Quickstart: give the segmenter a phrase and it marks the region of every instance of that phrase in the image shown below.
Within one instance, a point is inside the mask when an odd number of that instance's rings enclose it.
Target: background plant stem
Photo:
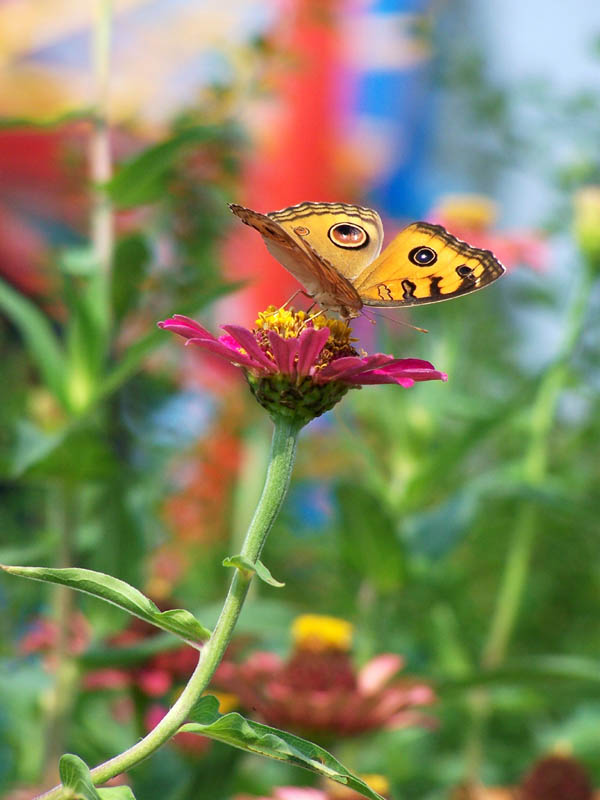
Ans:
[[[96,784],[101,784],[141,762],[172,737],[186,720],[192,708],[207,687],[216,668],[222,659],[242,609],[252,577],[236,569],[223,608],[211,637],[202,648],[197,667],[177,701],[157,726],[143,739],[121,754],[94,768],[91,772]],[[246,535],[240,554],[254,563],[259,557],[269,532],[280,510],[287,492],[295,459],[297,438],[300,426],[289,418],[279,417],[275,423],[270,458],[262,494]],[[62,787],[58,786],[39,797],[48,800],[62,797]]]
[[[46,739],[47,745],[45,775],[48,780],[55,780],[58,773],[58,759],[64,751],[77,674],[77,667],[70,651],[70,642],[73,613],[73,595],[71,590],[66,587],[56,586],[53,592],[53,616],[56,623],[56,641],[51,656],[54,663],[55,681],[49,704],[46,726]],[[50,493],[50,504],[59,508],[50,508],[49,512],[58,523],[59,527],[57,567],[62,568],[72,566],[74,539],[78,522],[78,499],[76,491],[72,485],[66,483]]]
[[[92,187],[91,237],[94,254],[99,273],[98,277],[105,322],[108,328],[110,321],[110,276],[114,246],[113,213],[109,197],[103,186],[112,176],[109,117],[110,46],[112,10],[112,0],[96,0],[93,32],[92,55],[93,72],[95,88],[95,112],[89,152],[90,176]]]
[[[525,484],[533,489],[542,485],[548,473],[549,440],[559,398],[569,371],[569,363],[584,327],[588,302],[593,280],[592,271],[586,270],[580,280],[570,303],[564,328],[565,335],[557,357],[542,377],[531,411],[527,443],[522,462],[522,478]],[[504,661],[521,605],[526,585],[538,522],[537,508],[532,502],[524,501],[516,509],[514,526],[494,611],[481,657],[481,667],[486,670],[497,669]],[[478,689],[470,695],[471,724],[465,752],[466,774],[469,781],[476,783],[479,778],[482,759],[486,720],[489,715],[489,695],[486,690]]]

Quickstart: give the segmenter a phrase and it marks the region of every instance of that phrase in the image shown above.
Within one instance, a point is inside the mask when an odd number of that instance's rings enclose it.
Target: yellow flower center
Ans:
[[[301,310],[296,312],[293,308],[277,308],[271,304],[265,311],[259,313],[256,322],[256,330],[261,331],[273,330],[283,338],[294,338],[299,336],[302,331],[310,322],[315,329],[329,328],[330,334],[328,342],[338,348],[350,345],[350,341],[357,341],[351,337],[352,331],[348,324],[341,320],[327,317],[323,314],[313,315]]]
[[[384,776],[377,774],[361,774],[360,776],[369,786],[372,790],[383,796],[387,796],[390,789],[389,782]],[[329,796],[334,800],[359,800],[359,794],[348,787],[337,784],[333,784],[329,792]]]
[[[309,650],[315,652],[322,652],[328,650],[339,650],[345,652],[349,651],[352,643],[353,625],[343,619],[322,615],[309,615],[297,616],[292,626],[292,636],[296,649]]]
[[[454,225],[471,229],[485,230],[490,228],[495,222],[497,215],[497,208],[494,202],[484,195],[470,194],[445,195],[437,207],[438,212],[450,228]]]
[[[226,714],[234,710],[239,707],[240,703],[238,696],[232,693],[217,691],[211,689],[207,691],[207,694],[211,694],[217,698],[219,702],[219,712],[222,714]]]

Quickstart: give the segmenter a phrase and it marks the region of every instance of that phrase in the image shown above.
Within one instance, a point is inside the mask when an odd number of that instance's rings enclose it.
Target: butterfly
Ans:
[[[455,237],[441,226],[425,222],[414,222],[402,230],[382,252],[383,228],[379,214],[371,208],[343,203],[304,202],[284,209],[263,214],[236,204],[230,204],[231,211],[245,223],[260,232],[270,253],[303,285],[307,292],[323,310],[337,312],[344,320],[358,316],[364,306],[399,307],[438,302],[467,294],[490,284],[506,271],[491,251],[473,247]]]

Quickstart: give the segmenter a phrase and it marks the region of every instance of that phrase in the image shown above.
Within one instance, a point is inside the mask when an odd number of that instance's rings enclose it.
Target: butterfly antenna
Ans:
[[[428,329],[423,328],[412,324],[403,320],[391,317],[379,311],[378,310],[377,315],[378,316],[385,319],[396,325],[402,325],[406,327],[410,328],[418,332],[425,333],[429,333]],[[370,318],[367,315],[367,311],[364,307],[362,310],[362,314],[366,316],[372,324],[376,324],[376,319]],[[375,310],[369,309],[369,312],[375,315],[376,314]]]

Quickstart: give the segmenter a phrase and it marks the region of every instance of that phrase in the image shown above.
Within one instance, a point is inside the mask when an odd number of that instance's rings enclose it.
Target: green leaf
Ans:
[[[106,439],[99,430],[83,424],[79,419],[54,433],[45,433],[27,421],[17,423],[17,436],[10,466],[10,476],[19,477],[26,473],[36,477],[70,479],[75,481],[105,479],[114,473],[115,459]]]
[[[442,692],[459,690],[463,691],[478,686],[496,686],[520,684],[539,686],[543,683],[550,684],[557,681],[571,681],[584,684],[600,684],[600,661],[577,656],[545,655],[514,660],[495,670],[480,670],[471,674],[462,676],[440,675],[435,682],[436,690]]]
[[[188,610],[176,609],[161,612],[153,602],[138,590],[125,582],[107,574],[79,568],[69,568],[59,569],[39,567],[25,567],[0,565],[3,570],[11,574],[32,579],[66,586],[84,592],[113,604],[125,611],[146,621],[155,626],[178,636],[193,646],[209,638],[210,632]]]
[[[262,581],[272,586],[279,588],[283,587],[285,584],[274,579],[267,567],[259,560],[253,562],[241,555],[234,556],[225,558],[222,563],[224,567],[233,567],[238,569],[248,575],[256,574]]]
[[[43,460],[62,443],[65,435],[65,430],[54,433],[47,433],[41,430],[27,420],[20,420],[15,427],[16,437],[11,456],[11,460],[8,466],[9,475],[14,478],[22,476],[30,468]]]
[[[102,800],[135,800],[135,797],[131,788],[125,785],[117,786],[97,789],[97,792]]]
[[[82,759],[73,754],[64,754],[59,761],[59,771],[61,782],[64,788],[69,791],[70,797],[74,800],[100,800],[100,796],[93,782],[89,768]]]
[[[126,313],[137,306],[140,298],[144,296],[143,281],[151,260],[151,251],[145,237],[138,232],[119,238],[115,248],[112,278],[112,302],[114,317],[120,321]]]
[[[66,387],[66,366],[65,357],[58,340],[47,317],[38,309],[36,305],[5,282],[0,279],[0,308],[18,329],[24,341],[30,356],[47,386],[64,407],[68,407]]]
[[[8,117],[0,117],[0,129],[4,129],[30,127],[44,129],[58,127],[70,122],[86,120],[90,121],[94,119],[94,108],[86,108],[76,109],[43,118],[21,117],[22,116]]]
[[[470,525],[478,508],[479,492],[479,487],[474,485],[457,491],[446,500],[436,507],[415,514],[405,520],[405,529],[411,552],[432,559],[439,559],[443,557],[460,543],[470,529]]]
[[[384,509],[381,502],[367,489],[357,484],[344,483],[339,486],[336,492],[339,504],[341,545],[344,558],[361,576],[365,576],[380,591],[384,593],[397,591],[404,581],[405,573],[405,555],[396,534],[396,522]]]
[[[224,137],[231,137],[231,132],[219,126],[194,126],[179,133],[167,140],[146,149],[122,165],[115,176],[105,186],[116,207],[123,208],[155,202],[166,192],[171,168],[184,150],[194,147],[201,143],[216,141],[223,142]]]
[[[217,740],[246,751],[301,767],[349,787],[371,800],[382,800],[381,796],[375,792],[363,781],[348,770],[328,752],[319,746],[309,741],[266,725],[249,720],[234,712],[223,715],[218,714],[218,700],[210,695],[200,699],[189,715],[192,722],[181,726],[180,731],[195,733]]]
[[[66,274],[77,277],[89,277],[95,274],[99,268],[99,264],[96,252],[92,246],[88,244],[86,245],[68,247],[60,253],[58,259],[58,265],[61,271]]]
[[[100,388],[97,400],[109,396],[140,369],[144,359],[158,347],[167,343],[169,338],[164,330],[153,326],[149,333],[135,342],[120,358],[119,363],[105,379]],[[182,308],[177,309],[175,313],[186,315],[196,312],[210,303],[240,288],[244,284],[236,283],[234,284],[221,284],[208,288],[200,295],[194,298]],[[163,318],[167,316],[172,312],[166,312]]]

